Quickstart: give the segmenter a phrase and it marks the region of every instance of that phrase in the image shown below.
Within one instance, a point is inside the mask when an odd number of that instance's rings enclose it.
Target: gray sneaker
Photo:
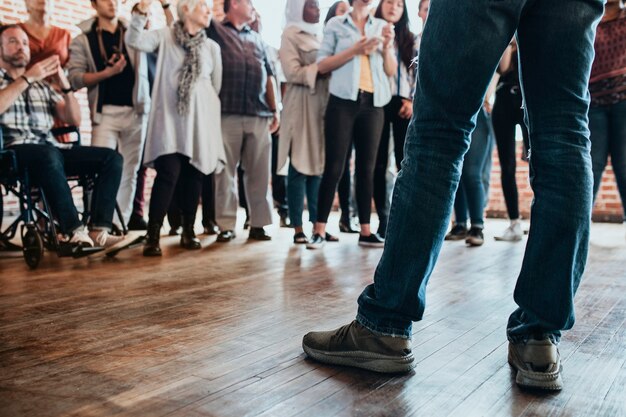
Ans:
[[[313,359],[328,364],[350,366],[383,373],[407,373],[414,367],[414,359],[411,349],[411,341],[405,338],[377,335],[357,322],[354,321],[333,331],[319,332],[311,332],[305,335],[302,342],[304,352]]]
[[[541,340],[531,339],[525,342],[521,342],[517,343],[509,342],[508,359],[509,364],[517,370],[516,383],[521,386],[525,387],[548,390],[561,390],[563,386],[561,375],[562,368],[558,348],[550,339],[546,338]]]

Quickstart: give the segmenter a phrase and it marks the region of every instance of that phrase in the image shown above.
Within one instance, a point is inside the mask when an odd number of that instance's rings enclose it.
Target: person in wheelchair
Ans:
[[[27,172],[33,184],[41,188],[46,196],[53,214],[58,221],[60,232],[70,237],[69,242],[74,245],[109,247],[121,242],[124,238],[110,234],[123,163],[121,155],[112,149],[86,146],[74,146],[70,148],[58,148],[51,132],[54,115],[69,125],[81,125],[80,107],[56,55],[43,60],[26,70],[30,58],[29,41],[26,33],[17,25],[6,25],[0,28],[0,125],[4,147],[15,151],[19,169]],[[74,203],[67,179],[67,175],[95,175],[95,187],[92,199],[89,231],[84,227]],[[51,79],[62,88],[61,94],[52,89],[46,79]]]

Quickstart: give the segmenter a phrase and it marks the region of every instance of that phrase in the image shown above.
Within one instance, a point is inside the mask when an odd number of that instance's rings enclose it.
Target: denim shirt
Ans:
[[[344,15],[332,18],[326,25],[322,42],[318,52],[317,63],[330,56],[335,55],[351,47],[361,39],[361,33],[351,18],[349,12]],[[360,77],[360,67],[361,59],[359,55],[354,58],[332,72],[329,88],[330,94],[343,99],[356,101],[358,97]],[[391,100],[391,91],[389,78],[384,71],[382,48],[382,42],[378,49],[369,56],[374,89],[374,107],[384,107]],[[383,27],[387,24],[384,20],[369,16],[365,26],[365,37],[381,37]]]

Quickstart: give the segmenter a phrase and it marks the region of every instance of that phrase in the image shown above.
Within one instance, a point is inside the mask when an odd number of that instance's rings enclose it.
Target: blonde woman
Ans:
[[[144,250],[144,256],[161,256],[159,241],[161,225],[176,189],[180,190],[178,204],[182,212],[182,223],[181,246],[187,249],[199,249],[201,245],[194,232],[195,216],[202,187],[203,176],[223,168],[225,157],[221,133],[219,93],[222,79],[222,66],[219,45],[206,37],[205,30],[210,21],[211,7],[207,0],[180,0],[177,5],[179,20],[169,27],[154,31],[144,31],[147,15],[153,0],[142,0],[132,18],[125,40],[129,45],[144,52],[158,51],[157,70],[152,95],[153,102],[150,114],[144,160],[146,164],[155,168],[157,173],[151,196],[147,240]]]

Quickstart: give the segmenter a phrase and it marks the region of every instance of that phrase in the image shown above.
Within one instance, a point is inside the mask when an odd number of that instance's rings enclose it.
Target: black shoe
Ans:
[[[352,222],[348,219],[341,219],[339,223],[339,228],[340,232],[345,233],[351,233],[356,234],[354,233],[359,233],[359,230],[353,227]]]
[[[323,247],[326,241],[320,234],[316,233],[315,233],[310,240],[306,245],[307,250],[308,249],[319,249]]]
[[[250,227],[249,238],[249,239],[261,241],[268,241],[272,239],[265,231],[262,227]]]
[[[449,233],[445,235],[445,240],[452,241],[462,240],[466,238],[468,234],[468,230],[466,226],[461,224],[457,224],[452,227],[452,228]]]
[[[176,227],[171,227],[168,233],[169,236],[175,236],[180,235],[182,230],[180,226]]]
[[[140,216],[133,213],[131,216],[127,226],[128,230],[139,231],[147,230],[147,223],[144,218]]]
[[[218,242],[228,242],[234,240],[236,236],[234,231],[230,230],[226,230],[221,232],[220,232],[216,240]]]
[[[194,250],[201,249],[201,245],[200,240],[196,237],[194,229],[195,221],[195,216],[190,216],[184,215],[182,218],[182,228],[180,244],[184,249]]]
[[[246,219],[243,226],[243,229],[246,230],[250,228],[250,217],[248,216],[246,216]]]
[[[146,242],[143,249],[143,256],[150,257],[155,257],[162,256],[162,252],[159,244],[160,238],[161,223],[153,223],[149,222],[147,228]]]
[[[216,223],[212,221],[209,221],[208,225],[204,226],[204,234],[209,235],[214,235],[219,234],[220,230]]]
[[[304,244],[308,243],[308,239],[305,233],[301,232],[294,234],[293,240],[294,244]]]
[[[471,227],[469,231],[465,240],[466,244],[470,246],[479,246],[483,245],[484,241],[483,229],[478,227]]]
[[[335,236],[330,234],[331,233],[326,232],[325,235],[325,240],[328,242],[338,242],[339,240],[339,238]]]
[[[386,237],[387,221],[387,217],[383,216],[379,216],[379,226],[377,232],[377,233],[380,237],[384,239]]]
[[[384,247],[384,239],[383,239],[377,234],[373,233],[368,236],[366,236],[360,235],[358,244],[361,246],[367,247],[380,248]]]

